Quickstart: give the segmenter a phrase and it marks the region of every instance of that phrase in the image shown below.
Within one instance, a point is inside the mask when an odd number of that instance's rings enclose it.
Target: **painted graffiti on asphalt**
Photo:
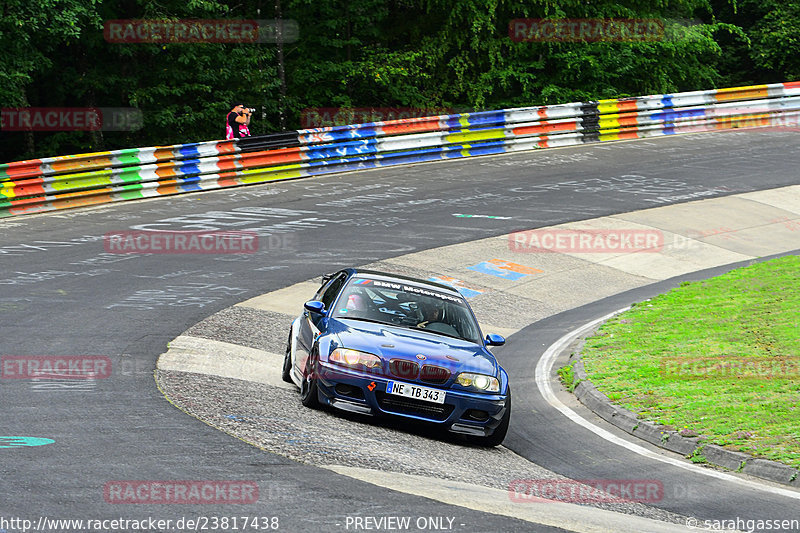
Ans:
[[[179,285],[166,286],[162,289],[145,289],[137,291],[118,302],[105,307],[106,309],[125,308],[134,308],[138,310],[149,310],[164,306],[179,307],[202,307],[231,296],[238,296],[244,293],[248,289],[196,282],[189,282]]]

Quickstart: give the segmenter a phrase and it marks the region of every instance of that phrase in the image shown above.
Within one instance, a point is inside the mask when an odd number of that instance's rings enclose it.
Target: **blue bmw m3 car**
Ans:
[[[349,268],[323,277],[323,282],[313,299],[305,303],[303,312],[291,324],[283,368],[283,380],[298,385],[303,405],[313,408],[327,405],[337,409],[369,415],[385,415],[432,423],[456,433],[467,435],[475,443],[487,446],[498,446],[506,436],[511,412],[511,396],[508,375],[487,347],[504,345],[505,339],[498,335],[483,336],[472,310],[457,290],[437,283],[390,274]]]

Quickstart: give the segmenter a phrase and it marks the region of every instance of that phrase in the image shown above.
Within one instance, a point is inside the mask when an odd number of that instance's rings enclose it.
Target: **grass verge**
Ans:
[[[703,436],[709,442],[800,468],[800,257],[789,256],[735,270],[714,279],[682,284],[679,288],[637,305],[606,323],[584,346],[582,361],[591,381],[615,403],[639,414],[640,418],[671,427],[688,436]]]

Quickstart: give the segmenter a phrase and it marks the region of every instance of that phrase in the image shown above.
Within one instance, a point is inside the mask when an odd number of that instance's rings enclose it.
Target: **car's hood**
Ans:
[[[421,365],[435,365],[449,369],[453,375],[466,371],[497,376],[497,364],[495,358],[483,346],[467,341],[418,330],[370,322],[344,319],[333,319],[329,333],[336,333],[340,346],[379,355],[387,362],[393,359],[402,359],[415,362]]]

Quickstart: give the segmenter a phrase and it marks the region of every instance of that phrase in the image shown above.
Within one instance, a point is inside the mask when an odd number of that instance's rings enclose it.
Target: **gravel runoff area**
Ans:
[[[458,436],[395,420],[378,419],[329,410],[312,410],[302,406],[297,389],[292,384],[280,387],[236,379],[187,372],[158,370],[155,377],[161,390],[174,405],[203,422],[265,450],[306,464],[322,466],[343,465],[451,480],[504,490],[515,480],[563,480],[567,479],[528,461],[503,447],[485,448],[469,445]],[[186,335],[247,346],[275,354],[283,353],[292,316],[243,307],[231,307],[213,315],[189,329]],[[685,517],[639,503],[594,503],[585,505],[685,525]]]

